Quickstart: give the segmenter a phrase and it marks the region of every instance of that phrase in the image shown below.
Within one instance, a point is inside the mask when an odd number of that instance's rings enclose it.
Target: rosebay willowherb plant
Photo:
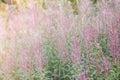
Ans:
[[[4,12],[0,13],[0,80],[119,80],[120,78],[120,35],[119,31],[120,27],[120,11],[119,0],[82,0],[84,1],[78,0],[48,0],[44,1],[40,0],[18,0],[16,6],[11,5],[7,5]]]

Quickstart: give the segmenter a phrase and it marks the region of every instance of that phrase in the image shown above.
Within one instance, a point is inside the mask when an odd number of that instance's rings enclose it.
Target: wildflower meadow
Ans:
[[[0,80],[120,80],[120,0],[0,0]]]

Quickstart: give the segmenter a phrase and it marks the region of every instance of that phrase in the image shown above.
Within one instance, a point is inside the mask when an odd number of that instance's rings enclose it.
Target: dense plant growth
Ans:
[[[17,0],[15,5],[9,4],[5,4],[4,9],[0,11],[0,80],[120,80],[120,0]]]

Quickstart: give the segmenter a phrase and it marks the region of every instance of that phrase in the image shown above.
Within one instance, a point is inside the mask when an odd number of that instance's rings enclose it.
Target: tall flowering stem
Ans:
[[[117,33],[116,27],[112,26],[110,27],[109,28],[109,44],[108,45],[111,53],[113,57],[115,57],[119,56],[120,50],[120,44],[118,36],[118,31]]]

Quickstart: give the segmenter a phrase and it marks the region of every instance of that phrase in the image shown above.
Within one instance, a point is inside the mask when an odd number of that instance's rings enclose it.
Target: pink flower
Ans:
[[[80,49],[78,44],[76,38],[73,38],[71,46],[72,51],[71,56],[73,63],[80,64],[81,54],[80,53]]]
[[[89,50],[92,44],[96,41],[97,37],[97,29],[95,27],[91,27],[87,26],[89,27],[85,26],[83,27],[82,28],[83,38],[85,42],[85,46],[87,50]]]
[[[85,69],[84,71],[81,71],[78,77],[78,80],[87,80],[89,76],[88,77],[88,73]]]
[[[19,64],[20,68],[21,68],[25,71],[28,72],[30,70],[30,66],[32,66],[31,61],[31,57],[28,50],[26,49],[27,50],[23,49],[22,48],[22,52],[19,52],[19,58],[18,56],[19,60],[19,62],[20,66]]]
[[[103,59],[103,66],[104,70],[108,70],[109,68],[109,62],[107,58],[107,57],[104,56]]]
[[[113,57],[118,56],[119,55],[120,45],[118,37],[118,33],[116,29],[116,27],[112,26],[110,26],[109,29],[109,39],[108,46]]]

